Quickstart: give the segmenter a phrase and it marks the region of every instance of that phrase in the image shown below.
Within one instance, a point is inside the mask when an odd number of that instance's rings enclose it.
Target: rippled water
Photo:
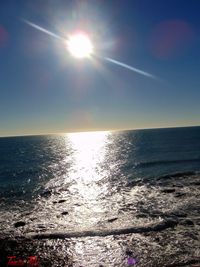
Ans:
[[[138,256],[142,249],[141,244],[148,243],[154,246],[159,246],[149,237],[142,237],[137,233],[153,231],[155,226],[162,227],[165,222],[172,219],[172,213],[187,211],[196,223],[198,210],[197,196],[199,196],[199,189],[194,185],[187,184],[188,179],[197,185],[198,176],[188,177],[200,171],[200,127],[190,128],[149,130],[137,131],[76,133],[57,136],[45,136],[4,138],[0,139],[0,228],[2,233],[14,236],[19,235],[45,238],[49,239],[47,246],[60,247],[58,240],[54,245],[50,238],[70,238],[70,243],[61,245],[60,252],[62,256],[69,246],[75,267],[81,264],[92,266],[105,262],[111,266],[127,266],[126,246],[133,238],[130,233],[135,233],[133,244],[138,239]],[[175,189],[172,193],[187,195],[187,198],[180,198],[173,194],[162,193],[162,189],[173,185]],[[26,224],[22,227],[16,227],[15,223],[21,221]],[[188,210],[188,203],[194,207],[192,215]],[[124,240],[124,234],[128,235]],[[181,191],[176,189],[182,187]],[[191,185],[193,193],[191,195]]]

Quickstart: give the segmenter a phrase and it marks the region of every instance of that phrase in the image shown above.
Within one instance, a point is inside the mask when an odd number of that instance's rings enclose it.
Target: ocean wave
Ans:
[[[115,229],[111,229],[102,231],[100,230],[88,230],[84,231],[64,232],[43,233],[35,234],[29,234],[28,237],[31,237],[35,239],[60,239],[71,238],[76,237],[74,238],[85,237],[103,236],[116,235],[126,234],[137,233],[142,233],[149,232],[160,231],[164,230],[168,228],[173,228],[178,224],[178,220],[171,219],[167,219],[165,220],[160,222],[156,224],[147,226],[139,227],[134,227]]]
[[[200,158],[196,159],[184,159],[170,160],[154,161],[144,162],[140,162],[136,164],[135,163],[135,168],[142,168],[151,167],[157,165],[162,165],[175,164],[180,163],[178,164],[185,163],[196,163],[200,162]]]
[[[164,179],[179,178],[185,176],[192,176],[198,174],[198,172],[194,171],[186,171],[184,172],[178,172],[174,173],[161,176],[156,179],[159,180]]]

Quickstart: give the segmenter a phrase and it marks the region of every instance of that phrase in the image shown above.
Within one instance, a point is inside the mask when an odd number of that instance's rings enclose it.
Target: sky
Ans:
[[[199,15],[200,5],[200,0],[112,0],[71,1],[51,0],[47,1],[37,0],[0,0],[0,136],[86,131],[154,128],[187,126],[200,125],[200,19]],[[24,23],[23,19],[28,20],[64,38],[75,31],[79,30],[87,32],[93,42],[96,56],[89,59],[77,59],[70,56],[63,42]],[[105,56],[111,58],[154,75],[156,79],[150,78],[122,67],[111,62],[104,60]]]

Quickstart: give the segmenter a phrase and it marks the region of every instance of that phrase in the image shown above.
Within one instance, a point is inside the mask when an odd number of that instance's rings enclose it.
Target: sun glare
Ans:
[[[87,35],[82,33],[78,33],[70,36],[67,42],[67,48],[71,55],[75,56],[73,57],[82,58],[87,57],[91,55],[93,51],[93,46],[91,41]]]

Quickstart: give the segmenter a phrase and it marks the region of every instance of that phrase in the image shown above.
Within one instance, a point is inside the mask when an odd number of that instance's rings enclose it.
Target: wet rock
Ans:
[[[143,180],[142,182],[142,179],[136,179],[138,180],[129,181],[127,185],[127,186],[132,187],[133,187],[139,184],[142,184]]]
[[[170,215],[177,217],[184,218],[182,217],[187,217],[187,214],[183,212],[175,211],[176,212],[172,212]]]
[[[200,181],[197,181],[192,184],[194,185],[200,185]]]
[[[133,252],[131,250],[127,249],[126,248],[126,253],[125,251],[126,255],[131,256],[133,255]]]
[[[61,200],[59,200],[58,203],[63,203],[67,201],[63,199]]]
[[[53,201],[53,204],[57,204],[57,201]]]
[[[172,219],[168,219],[160,223],[153,227],[146,228],[146,232],[147,230],[150,231],[148,230],[155,231],[160,231],[164,230],[168,228],[173,228],[178,224],[178,220]]]
[[[175,189],[173,188],[165,188],[167,189],[162,189],[161,192],[164,193],[171,193],[175,192]]]
[[[67,215],[68,213],[68,211],[65,211],[60,214],[62,215]]]
[[[141,213],[136,216],[139,218],[147,218],[147,214],[143,213]]]
[[[153,218],[165,216],[165,215],[162,211],[156,210],[151,210],[153,211],[149,211],[149,216],[153,217]]]
[[[159,237],[155,237],[155,241],[158,242],[160,241],[160,238]]]
[[[19,227],[25,226],[26,223],[22,221],[18,221],[20,222],[16,222],[14,225],[16,228]]]
[[[50,190],[46,190],[40,194],[42,195],[40,196],[45,197],[49,197],[51,195],[52,191]]]
[[[31,219],[29,220],[33,221],[37,219],[36,217],[29,218]]]
[[[186,219],[182,221],[181,220],[181,225],[187,226],[191,226],[194,225],[194,222],[190,219]]]
[[[188,232],[187,235],[188,236],[192,239],[199,241],[197,240],[199,240],[198,237],[198,233],[195,234],[195,233]]]
[[[81,206],[81,204],[80,203],[76,203],[73,205],[77,206]]]
[[[7,200],[3,197],[1,198],[0,199],[0,203],[6,202],[4,201]]]
[[[142,227],[133,227],[127,228],[111,229],[102,231],[98,230],[88,230],[82,231],[68,232],[62,233],[58,232],[50,233],[44,233],[34,234],[30,235],[31,238],[39,240],[44,239],[62,239],[71,238],[76,237],[74,238],[84,237],[105,236],[124,235],[134,233],[139,233],[158,232],[162,231],[169,228],[173,228],[177,226],[178,222],[177,220],[168,219],[168,220],[159,223],[155,225],[146,226]]]
[[[27,212],[23,214],[25,215],[23,216],[27,216],[31,214],[31,212]]]
[[[44,225],[40,224],[36,226],[40,229],[46,229],[46,227]]]
[[[113,222],[119,218],[116,217],[106,220],[111,223],[112,222]]]
[[[175,194],[175,198],[176,196],[178,198],[186,195],[186,193],[182,192],[178,192]]]

